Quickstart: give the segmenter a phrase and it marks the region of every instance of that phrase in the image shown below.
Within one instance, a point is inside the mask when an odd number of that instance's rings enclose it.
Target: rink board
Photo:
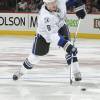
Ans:
[[[0,31],[0,35],[5,35],[10,36],[8,35],[19,36],[35,36],[36,33],[33,31],[9,31],[5,30],[7,31]],[[95,39],[100,39],[100,34],[96,34],[82,33],[78,33],[78,38],[82,38]],[[73,37],[74,33],[71,33],[71,37]]]
[[[35,35],[35,29],[37,28],[35,28],[37,23],[36,22],[36,18],[38,15],[39,14],[23,13],[9,13],[11,14],[7,13],[0,13],[0,35],[23,35],[28,36],[28,35],[30,36]],[[81,38],[91,38],[100,39],[100,16],[99,14],[93,15],[95,14],[88,14],[84,20],[81,20],[81,22],[78,33],[78,37]],[[68,16],[66,20],[65,21],[68,26],[71,33],[75,33],[76,30],[78,25],[78,20],[76,16],[77,15],[71,14],[66,15]]]

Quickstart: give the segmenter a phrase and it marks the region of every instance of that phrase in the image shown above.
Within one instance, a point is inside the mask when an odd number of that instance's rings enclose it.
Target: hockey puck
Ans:
[[[13,75],[13,80],[16,80],[14,81],[18,80],[18,77],[16,75]]]
[[[81,88],[81,91],[86,91],[86,88]]]

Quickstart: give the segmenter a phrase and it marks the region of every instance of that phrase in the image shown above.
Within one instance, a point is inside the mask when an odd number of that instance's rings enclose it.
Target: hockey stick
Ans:
[[[80,18],[78,21],[78,25],[75,33],[74,36],[73,42],[73,46],[75,46],[76,38],[77,40],[77,35],[78,33],[81,20]],[[73,81],[72,80],[72,72],[73,60],[73,53],[71,56],[71,60],[70,73],[70,85],[71,85]]]
[[[79,18],[78,23],[77,29],[74,35],[73,46],[74,46],[76,41],[78,32],[79,30],[81,19],[80,20]]]

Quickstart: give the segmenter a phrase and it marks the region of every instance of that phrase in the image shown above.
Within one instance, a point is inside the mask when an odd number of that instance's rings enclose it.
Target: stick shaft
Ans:
[[[74,35],[73,45],[75,45],[76,40],[79,29],[80,25],[81,19],[79,19],[78,24],[76,31]]]
[[[79,29],[80,25],[81,19],[79,19],[78,24],[76,31],[74,35],[73,46],[75,45],[76,40]],[[73,53],[71,56],[71,60],[70,73],[70,86],[72,83],[72,72],[73,60]]]

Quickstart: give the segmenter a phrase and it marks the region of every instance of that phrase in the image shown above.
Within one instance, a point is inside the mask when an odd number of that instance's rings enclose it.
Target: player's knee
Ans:
[[[32,69],[33,68],[33,64],[30,63],[28,59],[27,57],[23,63],[23,66],[27,69]]]

